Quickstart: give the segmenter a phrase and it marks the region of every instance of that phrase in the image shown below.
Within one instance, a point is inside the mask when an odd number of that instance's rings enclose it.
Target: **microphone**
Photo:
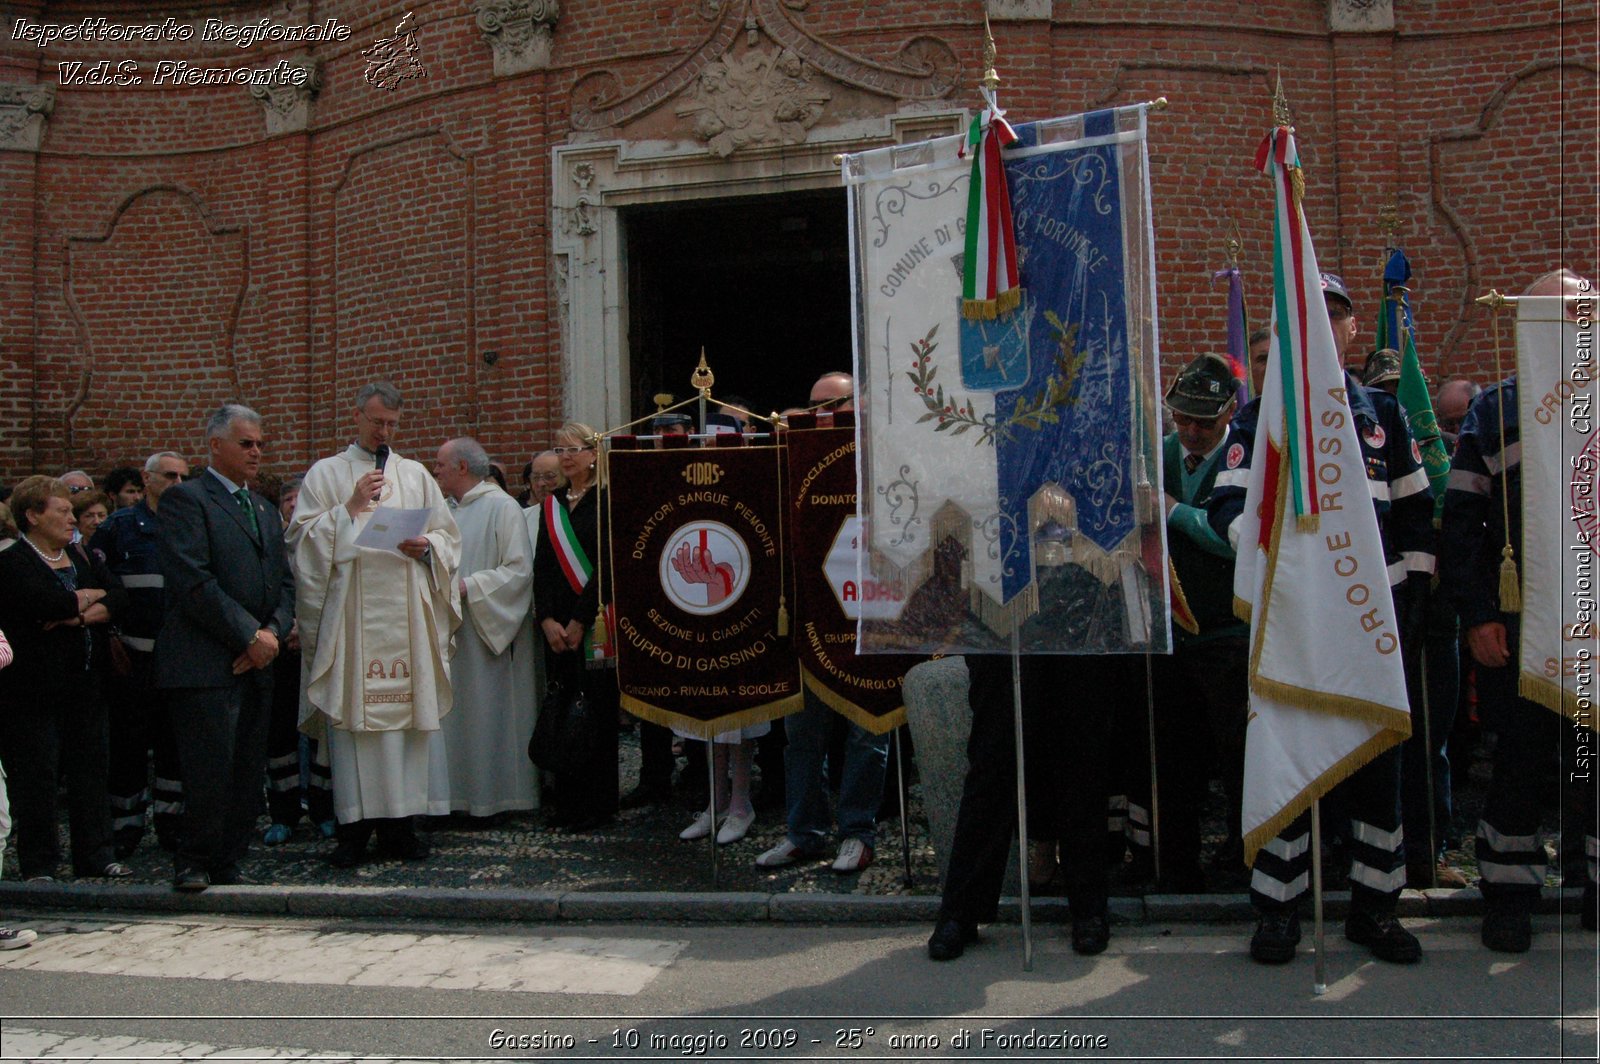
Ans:
[[[379,444],[375,452],[376,470],[381,473],[383,472],[390,454],[390,447],[386,444]]]

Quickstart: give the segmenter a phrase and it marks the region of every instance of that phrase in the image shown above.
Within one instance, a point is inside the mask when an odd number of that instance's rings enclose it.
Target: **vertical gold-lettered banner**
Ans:
[[[796,607],[796,651],[804,684],[826,705],[869,731],[880,735],[905,721],[901,684],[906,670],[924,658],[920,656],[879,654],[863,656],[857,654],[857,623],[862,614],[891,617],[905,606],[900,587],[873,579],[869,567],[864,581],[858,572],[858,553],[863,547],[857,504],[856,446],[854,427],[794,428],[786,436],[789,463],[787,483]]]
[[[611,450],[609,469],[618,677],[623,707],[640,717],[703,736],[776,718],[799,709],[803,700],[792,641],[779,622],[785,585],[779,447],[719,447],[662,451]]]

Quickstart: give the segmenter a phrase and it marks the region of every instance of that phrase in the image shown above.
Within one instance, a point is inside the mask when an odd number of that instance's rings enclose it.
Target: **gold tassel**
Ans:
[[[1508,613],[1518,613],[1522,612],[1519,578],[1512,546],[1508,543],[1502,549],[1502,561],[1500,567],[1499,597],[1501,610]]]
[[[780,593],[776,622],[776,635],[781,638],[789,636],[790,628],[789,615],[785,604],[786,600],[784,595]]]
[[[605,606],[601,605],[598,610],[591,634],[591,642],[594,647],[603,654],[605,649],[609,647],[611,641]]]
[[[1304,533],[1314,533],[1320,530],[1320,516],[1316,514],[1308,514],[1297,517],[1296,522],[1297,531]]]

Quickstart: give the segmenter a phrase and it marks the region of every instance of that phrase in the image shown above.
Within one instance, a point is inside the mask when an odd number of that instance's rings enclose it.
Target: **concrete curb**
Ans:
[[[166,886],[0,882],[0,904],[8,913],[19,909],[398,918],[544,922],[624,922],[647,921],[731,923],[757,922],[886,924],[934,922],[939,900],[931,896],[864,896],[818,893],[559,892],[535,890],[374,887],[264,886],[212,887],[200,893],[177,893]],[[1172,895],[1110,898],[1111,919],[1119,924],[1240,923],[1254,919],[1247,894]],[[1404,918],[1474,917],[1484,911],[1483,897],[1476,888],[1403,891],[1397,913]],[[1545,890],[1538,911],[1542,914],[1573,913],[1580,907],[1581,888]],[[1064,898],[1033,898],[1032,917],[1040,923],[1062,923],[1070,919]],[[1342,919],[1349,907],[1349,893],[1327,892],[1323,904],[1327,919]],[[1020,901],[1005,897],[1000,903],[998,923],[1020,922]]]

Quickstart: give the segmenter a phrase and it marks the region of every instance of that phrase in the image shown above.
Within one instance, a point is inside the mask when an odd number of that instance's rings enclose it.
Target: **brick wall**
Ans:
[[[259,67],[304,50],[321,60],[323,85],[306,132],[267,136],[260,107],[243,88],[60,87],[41,152],[0,152],[0,481],[81,464],[99,471],[167,446],[199,454],[198,427],[209,406],[236,395],[267,415],[275,470],[302,467],[349,435],[348,395],[371,374],[392,374],[409,393],[401,448],[423,458],[447,435],[475,433],[495,457],[516,468],[562,418],[549,214],[551,148],[572,138],[573,93],[631,93],[686,59],[710,33],[720,5],[706,0],[566,0],[547,69],[499,79],[469,1],[300,0],[164,3],[20,1],[6,4],[0,38],[0,82],[57,82],[59,62],[123,57]],[[1326,5],[1311,0],[1088,3],[1055,0],[1051,22],[996,22],[1005,103],[1020,121],[1167,95],[1172,105],[1150,121],[1162,332],[1168,365],[1221,345],[1223,239],[1237,226],[1251,307],[1265,318],[1270,189],[1249,163],[1269,120],[1270,81],[1282,70],[1307,168],[1310,215],[1324,267],[1344,272],[1370,329],[1381,267],[1380,205],[1396,207],[1400,235],[1419,273],[1413,289],[1423,355],[1430,372],[1493,373],[1487,323],[1471,298],[1493,286],[1512,293],[1558,262],[1596,275],[1596,4],[1516,0],[1494,5],[1396,0],[1394,33],[1329,34]],[[914,37],[938,37],[953,49],[968,85],[981,70],[982,40],[970,0],[813,0],[806,4],[757,3],[849,55],[889,64]],[[350,41],[313,46],[190,44],[28,46],[8,38],[15,17],[68,23],[95,14],[126,24],[168,16],[293,24],[335,17],[354,30]],[[361,52],[410,9],[415,9],[428,77],[385,93],[364,83]]]

